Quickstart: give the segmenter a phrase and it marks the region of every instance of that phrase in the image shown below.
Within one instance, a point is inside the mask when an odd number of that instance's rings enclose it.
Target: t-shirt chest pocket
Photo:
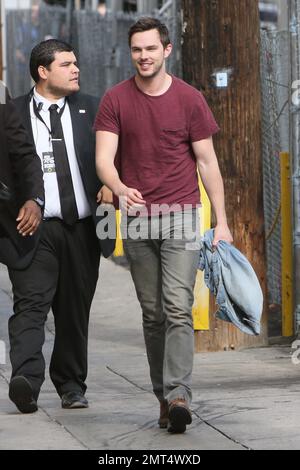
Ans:
[[[165,148],[170,149],[174,149],[184,142],[186,139],[186,129],[181,127],[177,127],[173,126],[175,127],[166,127],[161,129],[160,136],[160,142],[162,147]]]

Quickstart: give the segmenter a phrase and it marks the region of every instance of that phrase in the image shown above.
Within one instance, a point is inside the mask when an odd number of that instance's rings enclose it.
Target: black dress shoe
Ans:
[[[15,404],[19,411],[23,413],[32,413],[38,410],[37,402],[34,396],[33,389],[29,381],[23,376],[16,376],[11,379],[9,387],[9,397]]]
[[[71,391],[62,395],[61,399],[62,407],[62,408],[69,409],[84,408],[88,408],[88,401],[85,397],[83,393],[79,391]]]

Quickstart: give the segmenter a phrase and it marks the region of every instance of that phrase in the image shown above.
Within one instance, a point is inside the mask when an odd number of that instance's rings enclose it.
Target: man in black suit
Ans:
[[[89,402],[85,399],[87,368],[87,342],[89,313],[98,277],[100,253],[107,257],[112,253],[115,241],[107,239],[98,240],[95,229],[97,202],[102,196],[102,202],[110,202],[111,193],[103,187],[99,193],[100,184],[95,171],[95,139],[92,127],[98,106],[98,99],[79,93],[79,71],[73,49],[70,45],[54,39],[39,43],[32,51],[30,61],[30,71],[36,85],[28,95],[17,98],[15,102],[39,155],[43,171],[45,190],[45,203],[41,235],[34,258],[25,271],[9,270],[14,296],[14,314],[9,321],[9,329],[11,346],[12,378],[10,383],[9,396],[21,412],[28,413],[37,411],[37,400],[44,377],[45,362],[42,353],[44,338],[44,327],[48,311],[52,307],[55,323],[55,340],[50,366],[50,376],[62,401],[62,408],[86,408]]]
[[[39,205],[43,205],[44,195],[43,177],[39,159],[32,145],[22,124],[15,106],[6,96],[5,103],[0,103],[0,179],[2,187],[6,189],[6,196],[10,193],[11,197],[0,200],[0,262],[14,269],[23,269],[31,262],[39,235],[38,229],[41,219],[41,209]]]

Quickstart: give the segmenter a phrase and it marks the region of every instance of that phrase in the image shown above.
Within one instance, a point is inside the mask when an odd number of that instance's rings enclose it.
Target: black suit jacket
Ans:
[[[13,200],[8,202],[0,202],[0,261],[11,268],[18,269],[23,269],[30,263],[39,237],[39,231],[32,237],[22,237],[16,230],[17,225],[16,218],[19,210],[26,201],[38,197],[44,200],[44,193],[43,176],[41,168],[40,160],[23,126],[17,110],[12,101],[7,100],[6,104],[0,104],[0,178],[9,188],[14,194]]]
[[[93,126],[99,103],[99,99],[91,96],[80,93],[75,93],[68,97],[68,102],[71,116],[75,151],[83,183],[91,210],[96,225],[100,218],[96,216],[97,205],[96,198],[98,192],[102,185],[97,176],[95,164],[95,134],[93,130]],[[20,113],[25,127],[28,131],[33,145],[34,141],[32,130],[30,112],[30,102],[32,95],[32,91],[28,94],[17,98],[14,101]],[[115,246],[115,237],[112,239],[99,240],[102,254],[106,257],[111,255]]]

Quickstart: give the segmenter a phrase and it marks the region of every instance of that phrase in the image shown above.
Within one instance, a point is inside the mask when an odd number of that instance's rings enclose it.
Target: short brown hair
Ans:
[[[161,43],[165,49],[170,43],[169,32],[167,26],[156,18],[148,17],[142,17],[135,23],[131,26],[128,33],[128,37],[129,47],[131,47],[131,38],[135,33],[142,32],[150,30],[155,29],[159,32]]]

